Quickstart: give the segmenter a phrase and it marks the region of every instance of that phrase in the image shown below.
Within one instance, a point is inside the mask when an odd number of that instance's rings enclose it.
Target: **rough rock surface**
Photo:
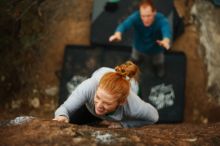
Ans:
[[[207,86],[209,94],[213,97],[219,98],[218,99],[220,103],[220,75],[219,77],[220,71],[220,63],[219,65],[220,59],[220,47],[219,49],[220,43],[220,30],[218,26],[220,23],[220,11],[219,7],[215,7],[211,1],[201,0],[197,0],[194,4],[191,12],[195,20],[197,27],[198,25],[200,40],[200,45],[199,50],[204,59],[204,61],[207,67],[208,77]]]
[[[36,117],[52,118],[57,105],[58,94],[57,90],[59,77],[59,70],[62,66],[63,55],[64,49],[66,44],[78,44],[89,45],[90,27],[90,17],[92,9],[92,0],[67,0],[61,3],[59,0],[53,0],[41,1],[42,3],[33,7],[23,15],[19,15],[20,20],[18,26],[21,26],[14,39],[20,42],[21,40],[23,45],[15,45],[19,42],[8,40],[12,26],[11,20],[18,22],[16,17],[12,19],[12,15],[16,15],[26,7],[25,3],[29,4],[30,0],[16,1],[5,1],[12,5],[17,5],[14,9],[6,7],[0,7],[6,9],[5,14],[1,11],[0,15],[13,13],[2,18],[10,18],[10,21],[5,21],[1,19],[1,28],[5,31],[0,31],[1,36],[8,36],[6,40],[10,45],[1,48],[1,63],[0,72],[1,78],[0,89],[0,120],[22,115],[28,115]],[[207,97],[206,86],[206,81],[207,77],[206,70],[202,57],[198,53],[198,49],[200,44],[197,26],[192,23],[188,23],[189,14],[191,7],[189,6],[195,0],[186,0],[191,2],[187,5],[184,4],[185,0],[174,0],[178,5],[178,10],[182,11],[182,16],[186,19],[185,32],[174,44],[173,51],[183,51],[187,57],[186,98],[184,120],[184,124],[176,125],[156,125],[135,129],[126,129],[114,130],[84,126],[79,126],[54,122],[47,120],[35,120],[30,123],[21,125],[7,126],[4,123],[0,128],[0,145],[8,146],[17,145],[59,145],[103,145],[107,144],[112,145],[220,145],[219,124],[203,125],[195,125],[197,123],[211,123],[220,121],[220,109],[218,104],[213,98]],[[16,120],[25,120],[25,118],[11,121],[13,125],[19,121]],[[98,139],[110,141],[110,143],[103,143]],[[188,125],[187,123],[194,123],[194,125]],[[204,14],[203,10],[204,9],[198,9]],[[219,88],[209,88],[213,90]]]
[[[25,123],[10,125],[1,125],[0,128],[0,145],[5,146],[19,145],[26,146],[55,145],[60,146],[69,145],[67,146],[80,145],[90,145],[94,146],[99,145],[135,145],[139,146],[150,145],[179,145],[183,146],[194,145],[212,145],[220,146],[220,123],[205,125],[186,124],[176,125],[154,125],[146,126],[141,128],[119,129],[110,129],[102,127],[81,126],[49,120],[39,119],[32,119]]]

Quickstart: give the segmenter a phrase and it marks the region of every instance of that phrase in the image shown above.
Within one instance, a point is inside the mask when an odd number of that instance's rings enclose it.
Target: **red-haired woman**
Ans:
[[[82,82],[72,93],[69,97],[56,111],[54,120],[60,121],[67,122],[71,121],[71,117],[78,116],[74,114],[82,105],[86,105],[86,107],[91,114],[96,117],[103,120],[108,121],[103,123],[109,123],[108,128],[131,127],[136,127],[143,126],[148,124],[152,124],[158,121],[159,116],[157,110],[153,106],[148,103],[144,102],[137,94],[137,89],[138,87],[137,80],[139,69],[133,62],[129,61],[119,66],[115,67],[115,69],[103,67],[99,69],[93,73],[92,77]]]

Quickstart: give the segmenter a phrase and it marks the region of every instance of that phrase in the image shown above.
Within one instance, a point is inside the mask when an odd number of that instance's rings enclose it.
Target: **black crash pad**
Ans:
[[[220,0],[212,0],[213,2],[216,6],[220,6]]]
[[[108,8],[109,3],[108,0],[94,0],[93,5],[92,21],[91,32],[91,43],[98,45],[105,46],[105,45],[120,46],[130,47],[132,42],[132,34],[133,30],[132,29],[128,31],[123,34],[123,39],[121,42],[115,43],[110,43],[108,42],[108,38],[114,33],[117,26],[128,16],[135,10],[137,10],[137,8],[138,0],[121,0],[117,3],[117,7],[111,10],[109,7],[111,7],[111,4]],[[164,15],[168,17],[173,33],[174,31],[173,38],[174,39],[181,34],[184,30],[183,22],[182,20],[178,15],[174,6],[173,1],[174,0],[154,0],[155,5],[158,11],[163,13]]]
[[[186,56],[182,53],[172,53],[170,52],[165,54],[165,58],[166,74],[164,78],[160,78],[156,77],[151,69],[147,69],[148,64],[145,61],[140,67],[141,71],[140,84],[141,98],[146,101],[151,103],[157,108],[159,112],[160,118],[158,123],[172,123],[179,122],[183,121],[184,103],[185,78],[186,66]],[[63,103],[68,96],[75,87],[82,81],[91,76],[92,73],[97,69],[104,66],[109,67],[115,67],[115,66],[125,62],[130,56],[130,51],[123,49],[115,47],[115,48],[91,47],[81,46],[67,46],[65,49],[64,62],[62,71],[61,75],[60,88],[60,95],[59,104]]]

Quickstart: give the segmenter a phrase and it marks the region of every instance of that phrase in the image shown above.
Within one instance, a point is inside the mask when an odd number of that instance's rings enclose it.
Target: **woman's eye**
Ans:
[[[105,103],[106,106],[110,106],[112,104]]]
[[[99,97],[97,96],[95,96],[95,100],[99,100]]]
[[[98,102],[98,99],[96,98],[93,100],[96,102]]]

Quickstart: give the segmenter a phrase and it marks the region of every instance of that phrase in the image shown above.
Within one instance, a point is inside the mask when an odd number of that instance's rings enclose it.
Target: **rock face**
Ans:
[[[220,11],[219,7],[215,7],[211,1],[201,0],[200,0],[195,1],[195,2],[191,12],[193,17],[195,18],[197,26],[198,26],[200,34],[200,45],[201,43],[199,50],[204,59],[205,64],[207,65],[208,79],[207,85],[208,89],[208,92],[214,97],[218,98],[219,102],[220,100],[220,75],[219,77],[220,71],[220,27],[218,26],[220,23]]]
[[[119,129],[112,129],[87,126],[81,126],[49,120],[42,120],[33,118],[25,123],[10,125],[0,125],[0,145],[5,146],[10,146],[14,145],[23,146],[27,146],[54,145],[61,146],[68,145],[66,146],[83,145],[90,145],[94,146],[99,145],[136,145],[140,146],[149,145],[178,145],[182,146],[189,145],[212,145],[220,146],[220,123],[205,125],[188,125],[184,124],[176,125],[154,125],[146,126],[141,128]]]

